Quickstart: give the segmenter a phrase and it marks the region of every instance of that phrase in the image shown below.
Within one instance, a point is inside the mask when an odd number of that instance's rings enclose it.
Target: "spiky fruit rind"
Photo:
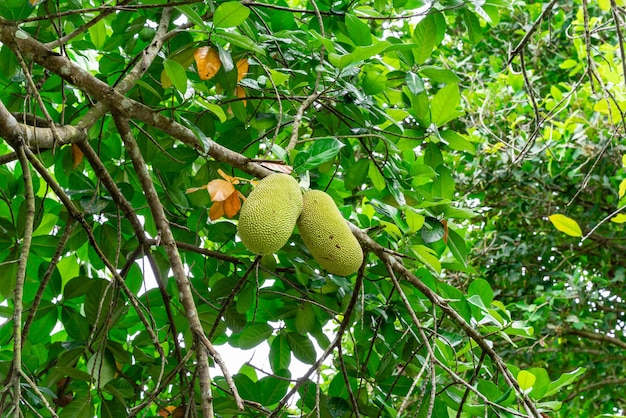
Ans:
[[[303,208],[297,223],[298,229],[303,241],[315,259],[324,269],[333,274],[347,276],[357,271],[363,262],[363,254],[362,249],[336,205],[332,197],[323,191],[311,190],[305,193],[303,197]]]
[[[298,182],[291,176],[281,173],[276,173],[268,176],[261,180],[253,189],[242,206],[238,224],[238,232],[244,246],[253,253],[264,255],[274,253],[284,246],[293,232],[297,219],[301,212],[303,202],[302,195]]]

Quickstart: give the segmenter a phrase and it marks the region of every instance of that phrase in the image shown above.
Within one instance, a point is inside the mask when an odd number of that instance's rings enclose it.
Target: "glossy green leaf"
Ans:
[[[463,114],[457,108],[460,103],[460,96],[458,84],[449,84],[438,91],[431,101],[431,121],[438,126],[440,126],[458,117]]]
[[[486,307],[490,306],[494,296],[494,293],[491,287],[487,281],[483,279],[475,279],[469,286],[468,291],[468,295],[478,295]],[[451,233],[455,231],[450,231]]]
[[[316,360],[317,355],[314,346],[308,337],[295,333],[291,332],[286,334],[287,340],[293,354],[294,354],[295,358],[306,364],[313,364]]]
[[[266,324],[255,324],[250,326],[246,327],[240,335],[238,342],[241,349],[250,349],[255,347],[263,342],[267,340],[272,333],[273,329],[270,325]]]
[[[288,341],[284,333],[280,333],[272,342],[270,346],[269,360],[273,371],[276,372],[280,370],[288,369],[291,361],[291,350],[289,346]]]
[[[173,60],[167,59],[163,63],[165,71],[170,80],[179,92],[183,94],[187,91],[187,77],[185,69],[181,64]]]
[[[428,15],[416,26],[413,32],[412,37],[417,46],[413,51],[413,55],[417,64],[423,64],[431,55],[435,45],[436,29],[435,19]]]
[[[355,45],[360,46],[366,46],[372,44],[372,38],[370,33],[370,29],[367,23],[358,18],[351,14],[346,14],[345,19],[346,25],[349,37],[353,41]]]
[[[581,376],[585,374],[588,369],[581,367],[579,367],[574,370],[570,372],[564,373],[556,380],[551,383],[543,397],[548,397],[553,395],[557,393],[567,386],[581,379]]]
[[[98,49],[103,49],[105,45],[107,37],[106,26],[104,20],[100,20],[93,25],[89,27],[88,32],[90,36],[92,42],[94,46]]]
[[[59,418],[93,418],[95,411],[91,400],[85,395],[81,395],[74,398],[68,405],[64,407],[59,414]]]
[[[213,23],[216,28],[226,28],[238,26],[244,22],[248,17],[250,13],[250,9],[239,2],[233,1],[220,4],[215,11],[213,17]]]
[[[341,149],[345,144],[336,138],[330,137],[326,138],[320,138],[315,140],[312,146],[305,151],[298,154],[294,160],[294,171],[299,172],[303,172],[318,167],[322,164],[334,159]]]

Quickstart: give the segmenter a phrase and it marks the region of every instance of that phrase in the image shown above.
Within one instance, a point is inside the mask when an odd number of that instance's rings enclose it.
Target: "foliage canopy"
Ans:
[[[624,231],[626,198],[624,0],[536,2],[494,0],[230,1],[6,1],[0,10],[0,414],[49,417],[136,416],[506,416],[618,416],[626,409],[624,311]],[[324,190],[331,195],[366,253],[360,272],[346,277],[326,273],[312,258],[296,229],[286,246],[272,256],[254,257],[236,236],[239,207],[256,180],[276,171],[294,174],[304,188]],[[262,364],[252,361],[233,371],[229,358],[268,353]]]

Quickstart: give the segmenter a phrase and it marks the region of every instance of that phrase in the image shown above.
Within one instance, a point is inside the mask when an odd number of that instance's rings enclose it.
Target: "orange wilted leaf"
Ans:
[[[234,217],[239,211],[241,207],[241,202],[239,197],[236,193],[232,193],[223,203],[224,212],[228,218]]]
[[[72,143],[71,148],[71,152],[73,159],[73,168],[75,168],[79,165],[83,158],[83,154],[79,147],[74,143]]]
[[[198,48],[194,53],[194,55],[199,75],[201,80],[208,80],[214,77],[220,69],[222,64],[216,49],[207,46]]]
[[[244,78],[248,71],[249,67],[249,65],[247,57],[244,57],[239,60],[236,65],[238,74],[237,79],[238,82],[242,80]]]
[[[168,405],[170,406],[167,406],[163,409],[159,410],[158,415],[162,417],[167,417],[172,416],[173,412],[177,409],[177,407],[172,405]]]
[[[236,96],[239,98],[245,99],[243,101],[244,107],[246,104],[246,99],[245,101],[246,94],[244,88],[240,86],[237,86],[235,92]]]
[[[214,202],[209,211],[209,217],[211,221],[213,221],[220,218],[225,215],[224,214],[224,201],[218,201]]]
[[[208,183],[207,189],[211,198],[212,202],[224,201],[236,191],[232,183],[228,181],[219,179],[215,179]]]
[[[239,184],[239,180],[242,180],[242,178],[229,176],[230,175],[225,174],[222,169],[219,169],[217,170],[221,177],[230,182],[233,184]]]

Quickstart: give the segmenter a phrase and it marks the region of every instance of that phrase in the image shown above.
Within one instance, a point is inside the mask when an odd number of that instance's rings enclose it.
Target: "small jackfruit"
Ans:
[[[302,212],[297,222],[298,229],[305,244],[315,259],[324,269],[333,274],[345,276],[357,272],[363,261],[363,254],[361,246],[353,234],[333,200],[327,193],[317,190],[310,190],[304,194]]]
[[[250,193],[248,197],[242,206],[238,224],[238,232],[244,246],[253,253],[264,255],[274,253],[284,246],[291,235],[301,211],[303,202],[302,194],[298,182],[291,176],[281,173],[276,173],[268,176],[261,180]]]

